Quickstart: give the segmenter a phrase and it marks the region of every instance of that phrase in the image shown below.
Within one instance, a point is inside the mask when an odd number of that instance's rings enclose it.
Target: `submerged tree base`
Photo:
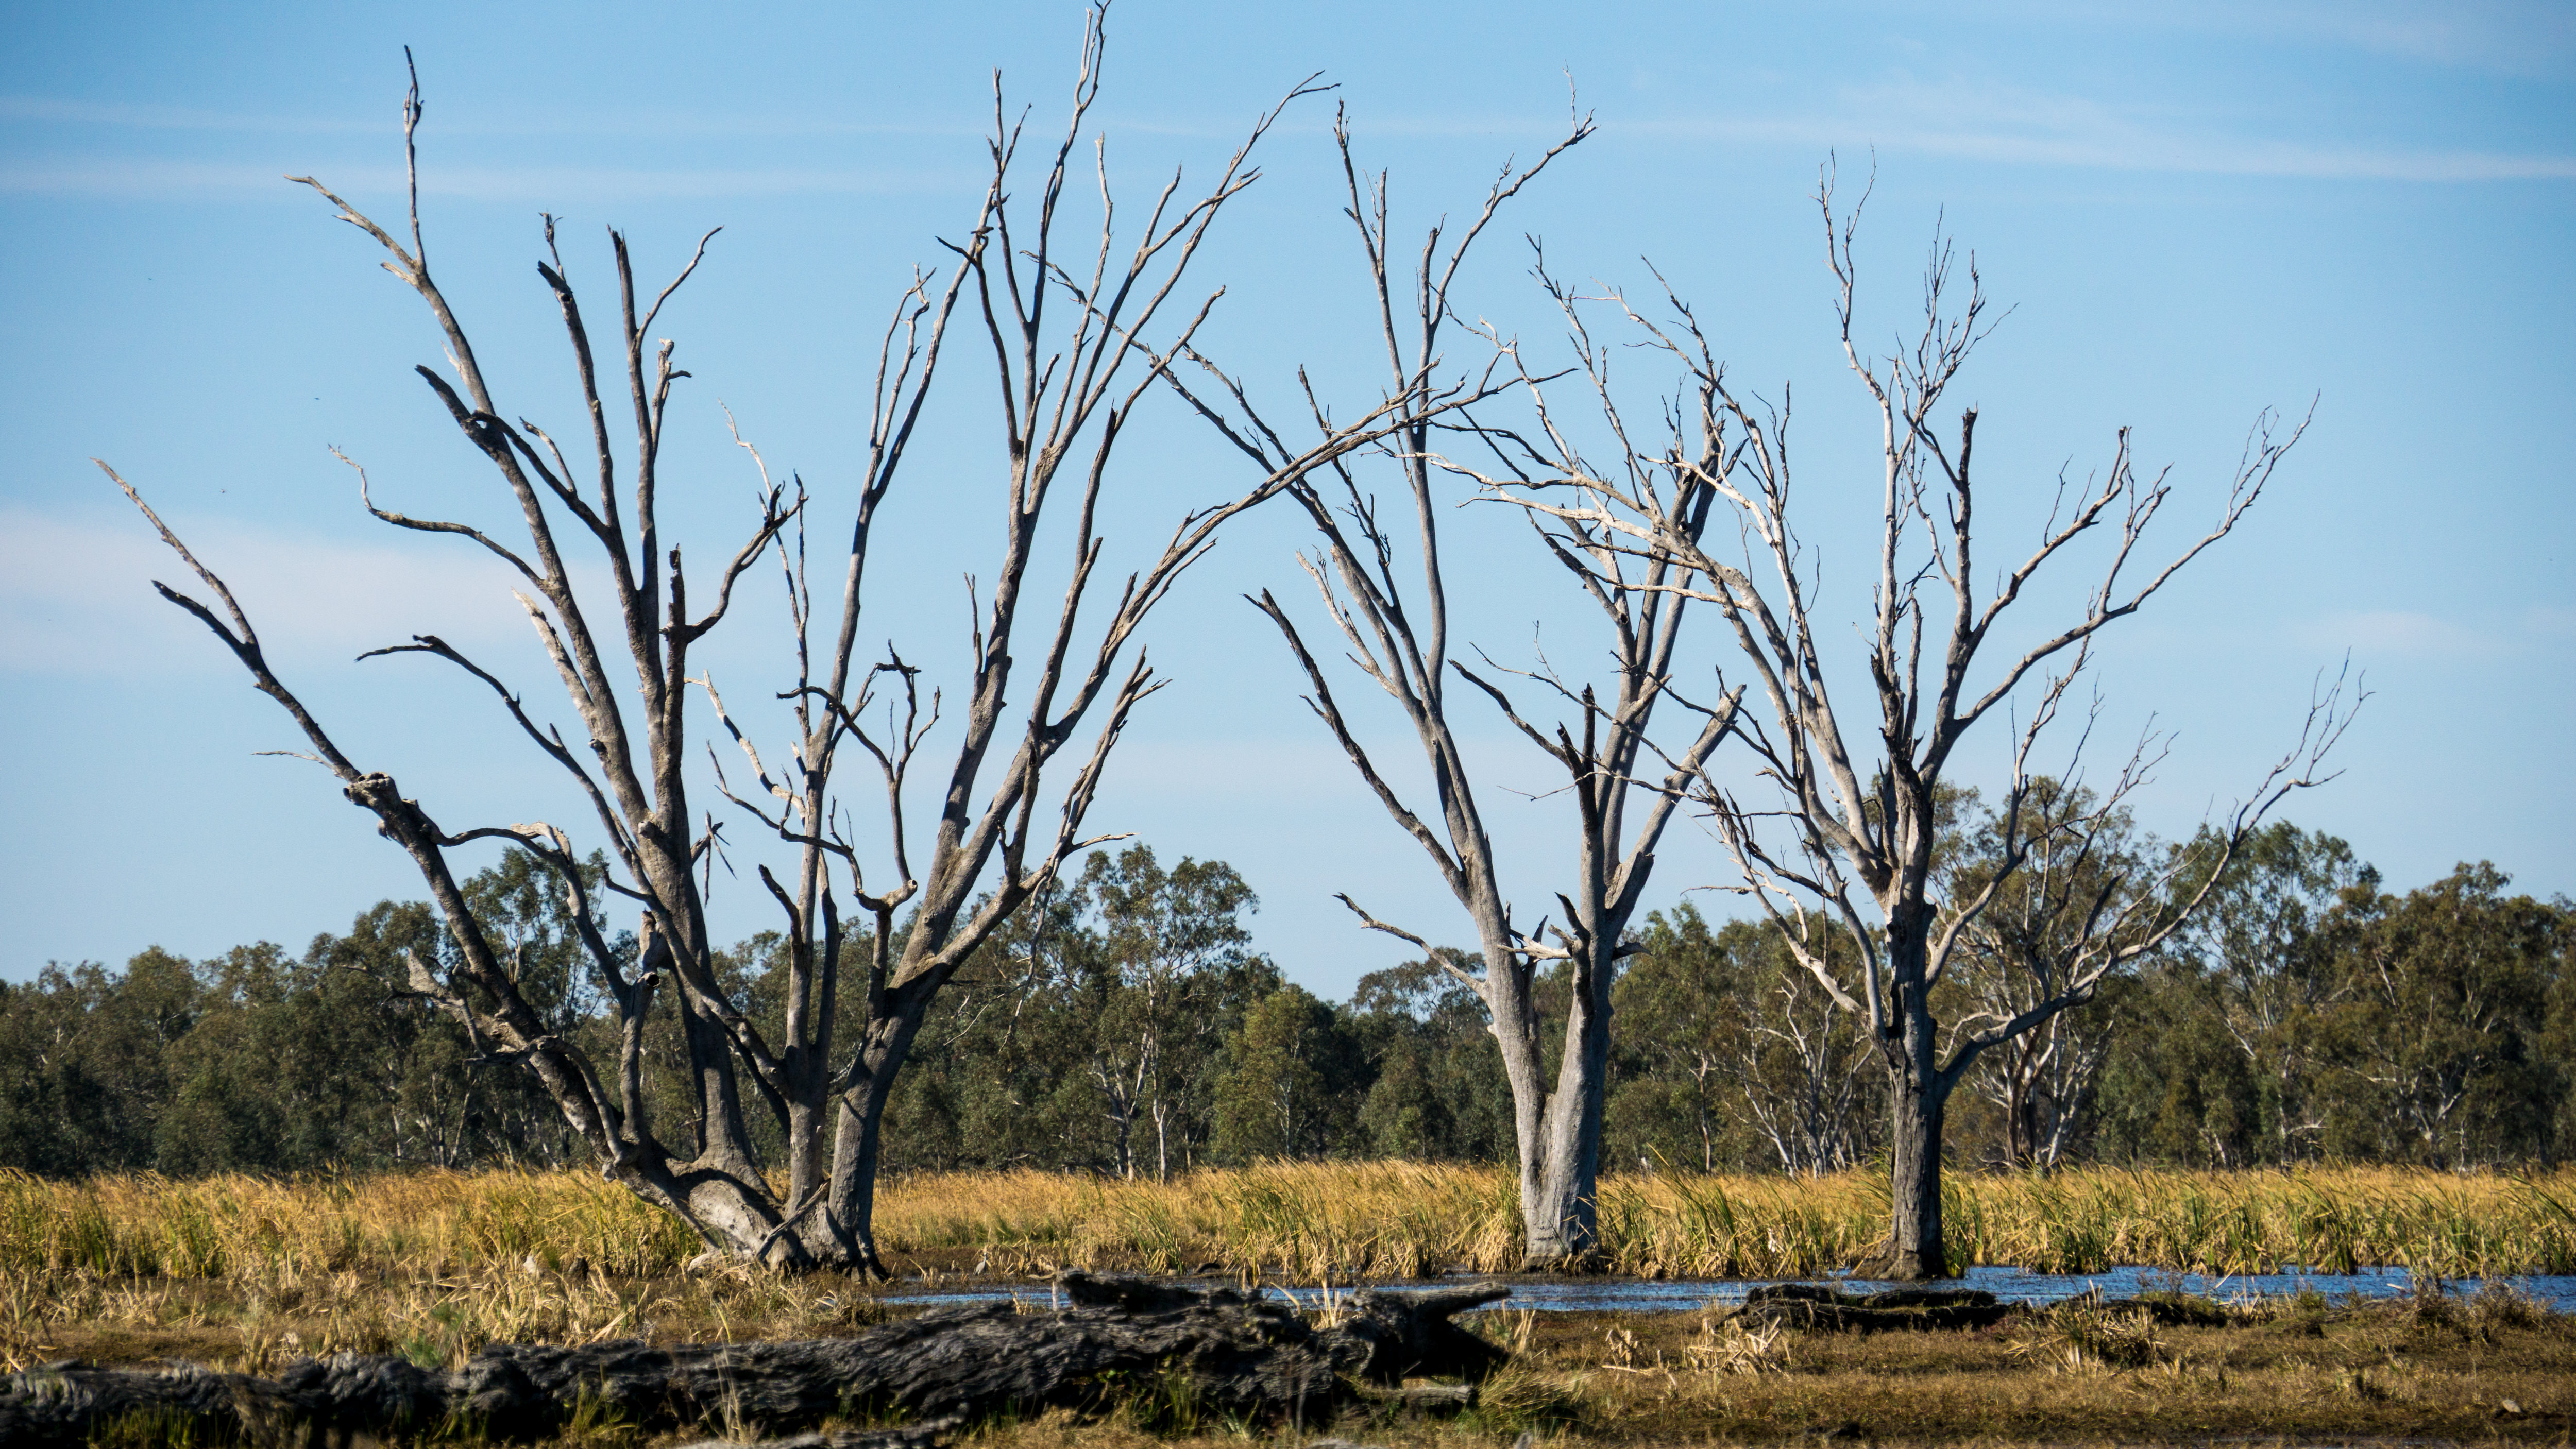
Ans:
[[[1896,1249],[1891,1243],[1883,1241],[1863,1254],[1851,1267],[1852,1276],[1866,1280],[1893,1282],[1928,1282],[1958,1277],[1943,1255]]]

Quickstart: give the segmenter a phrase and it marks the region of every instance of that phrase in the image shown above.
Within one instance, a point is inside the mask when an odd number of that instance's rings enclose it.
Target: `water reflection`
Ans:
[[[2412,1291],[2412,1274],[2401,1266],[2349,1274],[2284,1273],[2217,1276],[2124,1266],[2086,1275],[2039,1274],[2008,1266],[1971,1267],[1961,1286],[1991,1292],[2004,1302],[2046,1304],[2098,1289],[2107,1298],[2131,1297],[2147,1291],[2176,1291],[2223,1300],[2290,1295],[2308,1288],[2334,1299],[2400,1297]],[[1497,1278],[1513,1290],[1504,1307],[1545,1311],[1687,1311],[1741,1303],[1752,1289],[1780,1280],[1658,1280],[1534,1277]],[[1020,1300],[1043,1303],[1050,1296],[1043,1285],[1015,1284],[973,1288],[896,1289],[886,1297],[923,1305]],[[2528,1276],[2504,1277],[2503,1282],[2560,1312],[2576,1311],[2576,1276]],[[1359,1284],[1332,1289],[1267,1287],[1266,1291],[1312,1307]],[[1365,1286],[1410,1289],[1458,1286],[1469,1278],[1381,1282]],[[1849,1278],[1827,1280],[1849,1292],[1866,1293],[1903,1285]],[[2482,1279],[2444,1280],[2450,1292],[2475,1294]]]

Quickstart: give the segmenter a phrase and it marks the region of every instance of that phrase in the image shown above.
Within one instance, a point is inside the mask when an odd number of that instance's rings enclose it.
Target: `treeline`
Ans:
[[[2506,876],[2484,863],[2397,896],[2339,840],[2278,824],[2229,868],[2208,904],[2161,951],[2104,979],[2096,1001],[1980,1058],[1951,1108],[1950,1152],[1959,1165],[2048,1166],[2077,1161],[2235,1167],[2330,1160],[2465,1167],[2576,1157],[2576,908],[2508,893]],[[1251,949],[1252,888],[1223,862],[1162,863],[1138,846],[1105,854],[1019,919],[941,999],[887,1114],[890,1170],[1026,1166],[1145,1176],[1275,1157],[1511,1161],[1511,1101],[1478,999],[1434,959],[1365,976],[1348,1003],[1320,1001]],[[385,902],[296,956],[265,942],[194,963],[150,949],[115,973],[91,963],[0,988],[0,1164],[48,1175],[145,1168],[171,1173],[574,1164],[579,1146],[525,1071],[407,989],[412,959],[437,972],[452,947],[429,907]],[[1885,1130],[1884,1064],[1771,923],[1710,921],[1689,905],[1651,917],[1617,987],[1606,1144],[1609,1167],[1818,1172],[1869,1162]],[[557,1034],[598,1038],[610,1028],[581,977],[564,902],[525,856],[475,876],[468,893]],[[1937,988],[1963,1031],[2027,995],[2006,929],[1964,945]],[[682,1028],[666,1004],[650,1024],[645,1088],[664,1140],[690,1141]],[[737,1009],[774,1031],[784,967],[777,940],[758,936],[722,958]],[[846,947],[839,989],[855,1008],[872,942]]]

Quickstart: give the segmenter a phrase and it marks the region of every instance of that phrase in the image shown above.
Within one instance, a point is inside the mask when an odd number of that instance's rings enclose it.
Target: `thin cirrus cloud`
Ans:
[[[2300,642],[2317,647],[2350,650],[2365,664],[2374,660],[2489,660],[2518,652],[2547,631],[2540,628],[2482,630],[2418,610],[2373,610],[2336,613],[2295,626],[2291,632]]]
[[[527,637],[530,624],[509,598],[514,579],[497,560],[463,557],[458,550],[404,549],[248,527],[228,521],[173,521],[193,551],[232,588],[270,652],[284,659],[351,655],[433,631],[465,646]],[[203,626],[153,592],[155,579],[213,606],[218,602],[139,517],[118,526],[24,508],[0,508],[0,671],[140,678],[238,667]]]
[[[982,182],[964,171],[845,168],[731,168],[497,167],[441,165],[423,168],[422,192],[472,200],[581,202],[754,196],[926,194],[971,189]],[[0,163],[0,193],[74,195],[145,200],[274,192],[290,174],[312,172],[339,191],[399,190],[404,182],[400,170],[377,165],[341,167],[122,157],[33,159]]]
[[[1899,80],[1839,88],[1828,105],[1756,106],[1740,112],[1606,120],[1605,135],[1816,150],[1867,147],[1998,163],[2083,169],[2434,183],[2576,179],[2576,155],[2504,149],[2351,144],[2212,128],[2169,106],[2133,106],[1974,81]],[[489,200],[607,200],[799,195],[913,194],[969,189],[983,182],[965,168],[816,166],[692,167],[440,164],[423,169],[424,191]],[[309,152],[267,163],[226,157],[160,158],[102,148],[0,161],[0,193],[145,197],[254,192],[317,166]],[[844,138],[884,134],[966,134],[971,125],[915,122],[896,125],[780,117],[643,114],[615,118],[515,117],[441,129],[446,135],[485,140],[575,135],[725,138]],[[180,131],[309,135],[392,131],[385,121],[248,115],[19,96],[0,98],[0,121],[73,126],[94,141],[104,134]],[[1365,129],[1384,134],[1488,134],[1554,126],[1553,117],[1369,117]],[[399,185],[399,172],[370,157],[367,165],[331,169],[350,185]],[[1167,120],[1140,129],[1191,133],[1224,129]]]
[[[229,132],[261,132],[307,134],[343,134],[392,129],[382,121],[337,117],[231,113],[195,108],[88,101],[39,96],[0,95],[0,122],[77,127],[84,130],[102,128]]]
[[[1841,91],[1830,114],[1679,117],[1604,127],[1605,131],[1680,139],[1822,147],[1867,147],[1992,162],[2105,170],[2441,183],[2576,179],[2576,155],[2503,151],[2319,144],[2300,140],[2194,131],[2173,124],[2171,116],[2075,98],[1975,84],[1903,82]]]
[[[2044,28],[2083,27],[2114,35],[2161,33],[2225,37],[2259,44],[2363,53],[2420,67],[2467,69],[2520,77],[2560,78],[2576,65],[2576,11],[2560,0],[2167,0],[2144,6],[2129,0],[1901,0],[1888,0],[1884,8],[1901,15],[1932,17],[1953,26],[1979,23],[2022,31]]]
[[[153,133],[294,137],[398,134],[392,119],[243,113],[19,95],[0,97],[0,121],[23,130],[50,126],[80,137],[79,148],[32,154],[22,142],[0,166],[0,193],[150,199],[255,194],[275,188],[284,175],[316,173],[344,189],[399,188],[403,174],[371,152],[361,165],[317,161],[308,146],[230,145],[228,155],[180,157],[141,154]],[[423,192],[479,200],[601,201],[796,195],[898,195],[972,189],[983,179],[962,169],[841,166],[667,167],[480,165],[439,161],[422,168]],[[522,117],[439,124],[439,137],[510,141],[577,136],[710,140],[812,138],[969,133],[973,126],[915,122],[893,124],[760,115],[709,117],[678,112],[614,116]],[[139,138],[132,150],[107,139],[121,133]],[[244,149],[268,152],[269,159],[245,159]]]
[[[683,112],[604,113],[588,109],[578,113],[484,119],[436,117],[435,131],[443,136],[519,138],[553,136],[652,137],[670,139],[743,137],[762,138],[980,134],[978,122],[878,122],[785,115],[708,115]],[[397,134],[400,126],[390,106],[366,117],[229,112],[199,108],[92,101],[28,95],[0,95],[0,123],[55,124],[83,129],[296,134]]]
[[[2562,76],[2576,57],[2576,14],[2560,0],[2306,0],[2279,3],[2224,2],[2115,7],[2123,23],[2183,27],[2339,46],[2423,65],[2455,66],[2523,76]]]

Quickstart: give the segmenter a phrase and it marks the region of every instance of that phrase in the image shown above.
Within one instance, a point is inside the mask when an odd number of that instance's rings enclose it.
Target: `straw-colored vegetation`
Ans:
[[[1952,1175],[1946,1193],[1951,1242],[1973,1262],[2072,1274],[2129,1264],[2218,1273],[2402,1265],[2448,1276],[2576,1272],[2576,1171],[2516,1178],[2368,1168],[2244,1174],[2098,1170],[2007,1176]],[[902,1183],[883,1201],[879,1221],[899,1253],[989,1249],[992,1267],[1115,1266],[1178,1272],[1200,1267],[1298,1280],[1401,1277],[1453,1267],[1491,1272],[1518,1266],[1517,1204],[1508,1175],[1498,1170],[1401,1164],[1280,1165],[1168,1182],[1108,1182],[1036,1173],[941,1176]],[[1888,1188],[1877,1175],[1849,1174],[1820,1179],[1672,1174],[1608,1178],[1600,1208],[1611,1271],[1654,1277],[1802,1277],[1849,1265],[1885,1233]]]
[[[1982,1332],[1861,1336],[1753,1331],[1717,1316],[1488,1313],[1480,1321],[1518,1356],[1463,1419],[1340,1425],[1336,1433],[1416,1449],[1578,1436],[1618,1443],[1787,1440],[1853,1427],[1883,1442],[2206,1438],[2209,1433],[2556,1436],[2576,1421],[2572,1322],[2508,1293],[2446,1296],[2431,1276],[2576,1267],[2576,1176],[2454,1177],[2374,1169],[2238,1175],[2095,1172],[1955,1179],[1950,1202],[1960,1241],[1980,1259],[2079,1272],[2125,1261],[2217,1271],[2410,1263],[2429,1287],[2415,1298],[2365,1307],[2304,1294],[2176,1326],[2079,1302]],[[453,1365],[489,1341],[731,1340],[847,1333],[899,1310],[851,1278],[689,1265],[700,1245],[614,1186],[583,1175],[431,1174],[343,1181],[116,1177],[69,1183],[0,1175],[0,1368],[72,1356],[128,1362],[167,1355],[270,1370],[292,1357],[354,1349]],[[911,1179],[881,1199],[880,1224],[898,1262],[937,1277],[1083,1266],[1333,1280],[1512,1265],[1514,1196],[1504,1175],[1490,1170],[1394,1165],[1279,1166],[1150,1185],[1024,1173]],[[1794,1276],[1845,1263],[1875,1236],[1885,1202],[1874,1181],[1664,1176],[1613,1179],[1603,1209],[1616,1267],[1672,1275]],[[1165,1404],[1080,1421],[1060,1414],[977,1429],[972,1449],[1113,1449],[1126,1444],[1242,1443],[1262,1426],[1194,1422]],[[641,1446],[639,1435],[580,1438]]]
[[[2576,1407],[2576,1342],[2566,1318],[2542,1313],[2513,1293],[2494,1291],[2471,1297],[2441,1294],[2362,1306],[2315,1298],[2255,1304],[2200,1326],[2167,1325],[2082,1303],[1979,1332],[1757,1335],[1701,1315],[1533,1314],[1502,1388],[1450,1432],[1502,1443],[1524,1428],[1622,1444],[1765,1442],[1986,1443],[2207,1443],[2213,1438],[2297,1441],[2531,1439],[2560,1443]],[[1427,1445],[1432,1437],[1396,1434],[1367,1441]],[[1042,1449],[1033,1438],[1012,1449]]]
[[[671,1274],[702,1248],[675,1220],[589,1174],[425,1173],[346,1180],[116,1176],[61,1183],[0,1172],[0,1271],[79,1271],[105,1278],[220,1280],[280,1271],[441,1276],[536,1263],[619,1279]],[[1075,1266],[1155,1272],[1209,1271],[1307,1282],[1517,1267],[1517,1204],[1509,1175],[1497,1169],[1379,1163],[1268,1166],[1153,1183],[1030,1172],[915,1177],[893,1183],[878,1199],[880,1241],[917,1267],[1022,1276]],[[2528,1176],[2460,1176],[2384,1167],[2234,1174],[2096,1169],[2041,1175],[1951,1175],[1946,1194],[1951,1240],[1972,1262],[2078,1274],[2123,1264],[2224,1273],[2400,1266],[2449,1277],[2510,1273],[2576,1274],[2576,1169]],[[1873,1174],[1799,1179],[1673,1174],[1608,1178],[1600,1210],[1611,1271],[1653,1277],[1801,1277],[1848,1265],[1885,1231],[1886,1185]]]

